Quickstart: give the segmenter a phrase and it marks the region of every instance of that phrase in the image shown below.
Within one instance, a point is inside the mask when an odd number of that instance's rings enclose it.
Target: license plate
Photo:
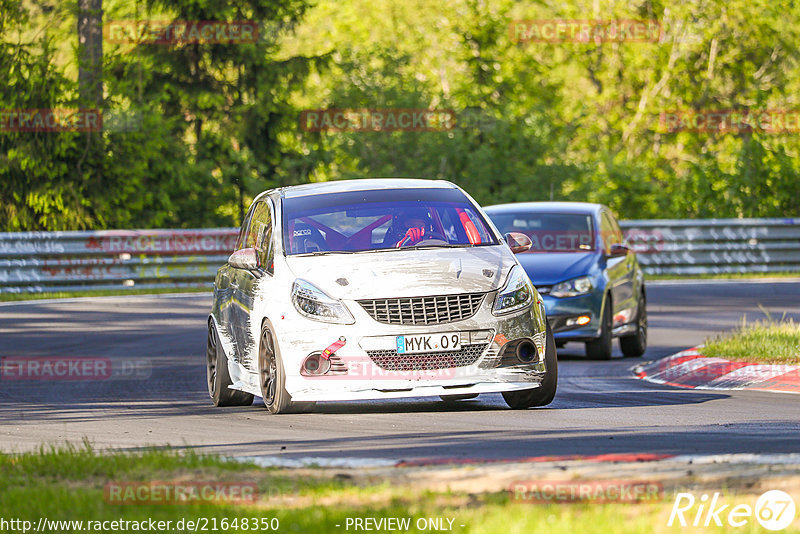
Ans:
[[[408,354],[428,352],[451,351],[455,351],[460,350],[460,333],[448,333],[424,335],[402,336],[397,336],[396,340],[397,350],[398,354]]]

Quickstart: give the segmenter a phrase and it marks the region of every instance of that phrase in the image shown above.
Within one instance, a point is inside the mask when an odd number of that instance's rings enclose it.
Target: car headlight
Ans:
[[[574,279],[565,281],[554,285],[550,291],[550,295],[557,298],[572,297],[590,293],[593,289],[593,285],[590,278],[587,276],[583,276]]]
[[[496,298],[493,310],[493,315],[501,315],[525,308],[533,302],[533,294],[534,290],[530,281],[524,270],[519,267],[514,267],[511,272],[505,285],[499,292]]]
[[[312,284],[302,279],[297,279],[293,285],[291,295],[293,303],[298,311],[303,315],[312,319],[325,322],[344,324],[353,324],[355,321],[353,317],[342,302],[329,296],[321,290]]]

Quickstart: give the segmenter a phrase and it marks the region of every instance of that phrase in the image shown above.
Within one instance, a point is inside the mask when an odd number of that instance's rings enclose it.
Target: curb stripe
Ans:
[[[398,468],[470,465],[496,465],[500,464],[576,462],[607,463],[666,462],[696,464],[759,464],[800,465],[800,453],[743,453],[721,454],[669,454],[647,453],[609,453],[611,454],[539,456],[516,458],[424,458],[416,460],[404,460],[397,458],[320,457],[312,456],[288,458],[280,455],[256,456],[235,456],[227,458],[246,463],[254,463],[261,467],[275,467],[291,469],[305,468],[340,469],[362,469],[394,467]]]
[[[794,365],[764,364],[726,360],[722,358],[708,358],[701,355],[699,346],[643,365],[638,365],[632,369],[636,377],[656,383],[685,388],[713,389],[718,390],[740,390],[744,389],[800,393],[800,366]]]

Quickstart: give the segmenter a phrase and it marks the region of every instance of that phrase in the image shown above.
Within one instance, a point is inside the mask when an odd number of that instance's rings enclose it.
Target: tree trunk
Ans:
[[[81,107],[93,107],[98,110],[102,108],[103,98],[102,69],[102,0],[78,0],[79,6],[78,25],[79,51],[79,94]]]

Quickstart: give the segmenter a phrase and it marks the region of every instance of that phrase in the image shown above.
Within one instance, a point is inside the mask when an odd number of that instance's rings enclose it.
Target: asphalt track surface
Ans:
[[[270,416],[259,399],[247,408],[216,408],[211,405],[205,386],[204,356],[206,337],[205,318],[210,306],[210,295],[113,297],[5,304],[0,306],[0,356],[84,356],[109,358],[120,377],[87,381],[0,380],[0,450],[21,451],[48,444],[88,440],[98,447],[135,448],[163,444],[231,455],[297,458],[433,460],[516,459],[547,455],[589,455],[611,453],[713,454],[800,452],[800,394],[747,391],[701,391],[653,384],[635,379],[629,369],[639,361],[658,359],[703,342],[706,336],[732,328],[746,315],[749,321],[765,317],[759,305],[778,317],[784,313],[800,321],[800,281],[651,283],[648,287],[650,345],[643,359],[625,359],[616,347],[614,360],[604,362],[584,360],[581,344],[569,344],[559,351],[560,378],[557,399],[546,408],[512,412],[497,393],[472,400],[449,404],[430,399],[318,404],[313,414]]]

